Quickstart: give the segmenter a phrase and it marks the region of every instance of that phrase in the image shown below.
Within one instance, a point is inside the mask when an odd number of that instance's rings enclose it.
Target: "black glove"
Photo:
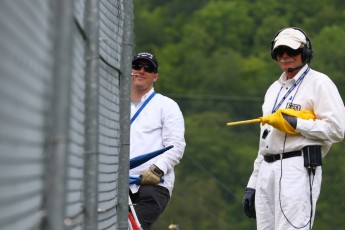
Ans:
[[[284,119],[295,129],[296,129],[297,123],[297,118],[295,116],[291,116],[286,114],[282,114]]]
[[[246,188],[245,190],[245,194],[242,203],[243,209],[246,214],[249,218],[256,218],[255,205],[255,189],[250,188]]]

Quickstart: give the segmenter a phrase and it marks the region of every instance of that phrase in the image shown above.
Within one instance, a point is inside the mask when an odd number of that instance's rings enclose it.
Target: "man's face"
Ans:
[[[296,50],[291,49],[290,47],[284,46],[278,46],[274,51],[276,54],[278,63],[283,71],[287,73],[289,68],[294,68],[302,64],[302,48],[300,48]]]
[[[133,74],[131,83],[133,88],[134,86],[136,89],[145,91],[150,89],[153,87],[153,83],[157,81],[158,77],[158,73],[155,72],[155,68],[154,67],[150,62],[144,61],[138,61],[132,64],[132,74]]]

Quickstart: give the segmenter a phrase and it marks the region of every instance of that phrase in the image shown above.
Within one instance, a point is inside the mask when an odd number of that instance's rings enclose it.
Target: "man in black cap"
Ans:
[[[163,149],[169,146],[174,146],[161,154],[130,170],[130,178],[139,178],[136,182],[130,184],[130,197],[140,224],[144,230],[150,229],[152,224],[156,221],[167,205],[171,196],[175,179],[174,168],[180,161],[183,155],[186,143],[184,137],[184,119],[179,107],[175,101],[154,91],[153,85],[158,79],[158,62],[154,55],[148,52],[142,52],[134,56],[132,63],[131,100],[131,119],[130,142],[130,159]]]

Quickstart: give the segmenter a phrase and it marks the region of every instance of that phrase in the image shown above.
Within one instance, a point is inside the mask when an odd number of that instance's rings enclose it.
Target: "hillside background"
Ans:
[[[310,37],[314,54],[310,67],[328,75],[336,83],[344,101],[345,97],[345,42],[345,2],[341,0],[321,1],[317,0],[289,1],[267,0],[260,1],[250,0],[227,1],[213,0],[134,0],[135,52],[147,50],[154,53],[158,57],[160,78],[155,87],[156,91],[166,95],[178,102],[185,117],[187,146],[183,160],[176,168],[176,180],[172,199],[167,209],[154,226],[152,230],[165,230],[171,224],[177,224],[181,230],[207,230],[211,229],[224,230],[255,230],[255,220],[247,218],[242,210],[241,204],[245,188],[253,167],[253,162],[257,154],[259,128],[257,124],[234,127],[225,127],[226,122],[250,119],[261,116],[261,106],[266,89],[281,73],[279,66],[270,56],[270,41],[281,28],[292,26],[302,28]],[[324,161],[322,191],[318,202],[314,230],[345,229],[345,203],[343,197],[345,186],[343,178],[345,170],[344,142],[334,144]]]

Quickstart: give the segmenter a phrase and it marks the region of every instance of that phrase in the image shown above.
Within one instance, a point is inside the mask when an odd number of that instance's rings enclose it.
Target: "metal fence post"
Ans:
[[[129,183],[128,185],[129,177],[129,147],[130,125],[130,85],[131,77],[130,73],[131,67],[131,62],[133,54],[133,33],[134,35],[133,28],[134,21],[133,10],[133,0],[123,0],[124,8],[124,16],[125,14],[124,22],[123,45],[122,55],[121,62],[120,107],[120,128],[121,132],[120,137],[120,145],[119,168],[119,208],[118,217],[119,229],[125,230],[128,229],[128,195]]]
[[[98,113],[98,108],[99,104],[98,100],[99,96],[99,75],[98,77],[99,69],[99,0],[87,0],[85,10],[86,48],[85,56],[86,62],[86,117],[85,115],[86,122],[85,133],[86,137],[85,142],[85,170],[84,174],[85,184],[85,229],[92,230],[96,230],[98,225],[97,222],[98,218],[97,205],[98,195],[97,197],[98,175],[98,136],[99,132],[98,127],[99,120]]]
[[[53,10],[54,16],[55,35],[54,40],[55,44],[54,53],[54,57],[55,61],[54,66],[53,80],[55,88],[53,99],[49,113],[50,117],[50,121],[48,133],[47,152],[47,162],[46,185],[47,191],[46,196],[47,222],[44,228],[51,230],[57,230],[64,229],[66,186],[66,168],[67,164],[68,144],[69,118],[68,120],[70,105],[71,69],[72,57],[71,51],[72,49],[73,19],[72,15],[73,11],[73,5],[71,1],[67,0],[55,1]]]

